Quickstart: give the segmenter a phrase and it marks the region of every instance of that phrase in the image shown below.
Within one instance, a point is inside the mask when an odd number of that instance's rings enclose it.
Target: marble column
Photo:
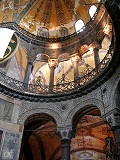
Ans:
[[[101,48],[101,44],[96,41],[95,41],[92,43],[94,55],[94,59],[95,67],[97,67],[100,62],[99,49]]]
[[[97,67],[100,62],[99,52],[99,48],[95,48],[93,49],[94,53],[94,57],[95,67]]]
[[[74,69],[74,82],[77,82],[78,84],[78,77],[79,79],[78,72],[78,62],[80,58],[77,54],[76,54],[72,56],[71,59]]]
[[[50,76],[49,83],[49,87],[50,91],[52,91],[54,83],[54,71],[58,63],[57,64],[57,59],[49,59],[48,62],[50,70]]]
[[[61,139],[62,151],[62,156],[61,160],[70,160],[70,148],[71,140],[74,135],[74,133],[72,129],[64,129],[66,130],[63,129],[61,130],[58,131],[58,132]]]
[[[33,66],[32,62],[30,62],[28,61],[26,69],[24,78],[23,82],[25,86],[27,86],[29,81],[29,78],[32,72]]]
[[[24,78],[23,83],[25,88],[28,88],[29,80],[31,74],[33,69],[34,65],[33,65],[36,58],[36,54],[35,56],[34,52],[30,52],[28,56],[28,60],[26,69]]]

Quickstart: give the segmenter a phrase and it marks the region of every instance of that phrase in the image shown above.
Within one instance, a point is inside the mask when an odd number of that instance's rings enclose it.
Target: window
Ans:
[[[82,27],[84,26],[84,22],[82,20],[78,20],[75,24],[75,29],[78,34],[80,32],[83,31]]]
[[[64,27],[61,27],[59,31],[59,35],[60,37],[64,37],[68,35],[68,29]]]
[[[92,5],[89,10],[89,14],[91,18],[93,17],[97,9],[98,8],[94,5]]]
[[[0,50],[0,58],[3,58],[6,50],[13,35],[14,31],[10,29],[6,28],[0,28],[0,45],[1,43]],[[8,36],[5,36],[6,35]]]
[[[48,38],[49,38],[49,30],[46,28],[39,28],[37,32],[37,35],[41,37]]]

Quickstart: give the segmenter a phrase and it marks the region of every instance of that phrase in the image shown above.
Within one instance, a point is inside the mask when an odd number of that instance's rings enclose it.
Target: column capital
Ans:
[[[36,55],[35,54],[31,54],[27,56],[28,60],[28,63],[32,65],[33,65],[33,64],[36,59]]]
[[[109,125],[110,125],[113,130],[119,128],[120,128],[120,111],[117,107],[116,109],[112,110],[112,112],[107,115],[106,116],[106,120]]]
[[[93,46],[93,50],[97,50],[101,49],[101,44],[96,41],[94,41],[92,45]]]
[[[77,62],[78,62],[80,58],[78,54],[78,53],[71,55],[71,59],[70,57],[72,63]]]
[[[62,141],[66,140],[71,141],[71,140],[75,135],[75,131],[71,128],[66,128],[68,127],[64,128],[58,128],[58,134],[61,140]]]
[[[58,59],[48,59],[48,64],[50,68],[52,67],[56,68],[58,64]]]

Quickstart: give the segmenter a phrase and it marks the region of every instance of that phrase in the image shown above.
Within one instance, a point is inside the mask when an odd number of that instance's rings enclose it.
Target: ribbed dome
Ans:
[[[21,18],[19,22],[20,26],[26,30],[36,35],[39,35],[44,32],[48,30],[50,34],[51,37],[59,37],[61,27],[65,27],[63,32],[68,32],[65,34],[73,34],[71,33],[75,32],[75,22],[80,19],[82,19],[84,23],[87,23],[90,19],[89,13],[89,9],[92,4],[92,3],[96,2],[96,5],[98,1],[96,0],[56,0],[42,0],[40,1],[36,1],[28,5],[27,4],[26,12],[22,12],[21,14]],[[65,29],[66,27],[67,31]]]
[[[65,36],[71,34],[75,32],[75,24],[77,20],[81,19],[84,23],[85,25],[90,19],[89,10],[92,5],[98,6],[99,4],[99,0],[30,0],[24,0],[16,1],[10,0],[8,1],[9,2],[5,1],[0,2],[0,22],[8,22],[15,21],[23,28],[31,33],[35,35],[46,37],[59,37],[61,36],[61,32],[63,32],[63,36]],[[48,35],[45,33],[48,32]]]

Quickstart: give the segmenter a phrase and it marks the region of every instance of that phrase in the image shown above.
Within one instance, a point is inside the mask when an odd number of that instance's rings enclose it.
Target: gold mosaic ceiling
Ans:
[[[74,26],[75,22],[79,19],[81,19],[86,23],[90,20],[89,11],[90,6],[95,3],[96,7],[99,0],[3,0],[1,1],[0,2],[0,23],[5,22],[16,21],[21,27],[30,32],[36,35],[41,28],[47,28],[50,32],[51,30],[53,36],[56,36],[57,32],[61,27],[65,27],[69,30],[69,34],[73,33],[75,30]]]

